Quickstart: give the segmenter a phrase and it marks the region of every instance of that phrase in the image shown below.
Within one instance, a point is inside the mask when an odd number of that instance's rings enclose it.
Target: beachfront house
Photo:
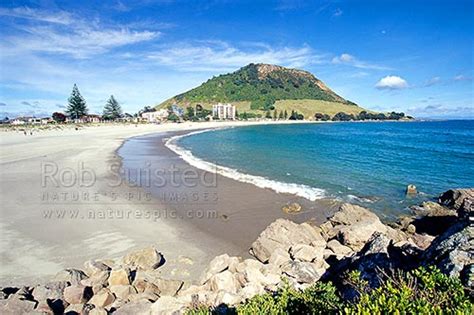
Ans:
[[[235,112],[236,114],[235,106],[229,103],[225,104],[219,103],[218,104],[214,104],[212,108],[213,117],[217,117],[219,119],[226,119],[235,120]]]
[[[102,118],[100,115],[94,114],[87,114],[89,115],[85,115],[79,118],[74,119],[67,115],[66,116],[65,122],[68,123],[98,123],[102,122]]]
[[[161,110],[151,111],[145,112],[140,115],[142,119],[150,123],[157,123],[162,121],[166,119],[168,116],[169,115],[168,110],[164,109],[159,109]]]
[[[55,121],[50,117],[43,117],[45,118],[41,118],[40,121],[42,125],[45,125],[50,123],[54,123]]]
[[[100,123],[102,121],[102,117],[99,115],[93,114],[89,114],[87,115],[82,117],[83,121],[83,122],[92,123]]]
[[[14,125],[23,125],[27,124],[28,120],[28,117],[17,117],[11,121],[11,124]]]
[[[33,125],[37,125],[42,123],[42,119],[41,118],[32,117],[28,118],[28,119],[27,123]]]

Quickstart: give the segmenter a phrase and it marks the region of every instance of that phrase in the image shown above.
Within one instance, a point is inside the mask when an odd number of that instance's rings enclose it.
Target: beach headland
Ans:
[[[117,125],[37,132],[32,136],[13,131],[1,133],[1,190],[3,198],[2,213],[0,220],[2,230],[0,247],[2,267],[0,281],[3,286],[12,283],[30,283],[47,278],[62,268],[76,266],[79,262],[98,257],[113,257],[118,256],[133,248],[153,244],[167,252],[170,259],[182,262],[182,270],[171,270],[176,276],[189,277],[212,257],[210,250],[214,253],[230,251],[237,254],[245,251],[239,239],[251,241],[272,219],[284,214],[279,207],[285,201],[274,193],[246,184],[239,183],[238,188],[228,179],[219,179],[219,200],[218,207],[225,210],[217,220],[178,220],[174,218],[156,220],[152,218],[140,216],[139,213],[163,210],[158,201],[142,202],[146,196],[142,188],[129,186],[126,181],[111,189],[110,182],[116,179],[110,173],[111,165],[121,165],[116,151],[127,138],[148,134],[267,123],[273,122],[210,122],[154,125]],[[176,160],[178,164],[188,166],[162,145],[152,149],[161,151],[165,157]],[[248,215],[263,210],[262,219],[252,220]],[[237,212],[227,209],[227,205],[234,204],[237,199]],[[89,185],[88,170],[94,174],[93,183]],[[253,222],[242,230],[237,225]],[[83,175],[85,183],[78,180]],[[263,201],[272,201],[264,206]]]

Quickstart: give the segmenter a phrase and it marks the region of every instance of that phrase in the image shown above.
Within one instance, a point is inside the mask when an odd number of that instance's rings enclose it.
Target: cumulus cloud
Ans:
[[[340,55],[335,57],[330,61],[334,64],[342,64],[351,66],[362,69],[384,70],[389,70],[390,68],[383,66],[367,62],[360,60],[354,56],[347,53],[344,53]]]
[[[378,81],[375,86],[378,89],[385,89],[392,90],[403,89],[408,88],[408,84],[406,80],[398,76],[386,76]]]

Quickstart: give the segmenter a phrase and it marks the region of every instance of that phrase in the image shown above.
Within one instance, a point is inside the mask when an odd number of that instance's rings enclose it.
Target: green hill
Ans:
[[[228,102],[234,104],[240,113],[245,112],[262,113],[269,109],[285,110],[289,111],[296,110],[301,113],[307,118],[313,117],[316,112],[332,115],[338,112],[352,113],[357,114],[364,109],[338,95],[313,75],[306,71],[287,68],[275,65],[263,64],[250,64],[234,72],[214,77],[198,87],[178,95],[158,105],[159,109],[175,103],[182,108],[199,104],[208,109],[217,102]]]

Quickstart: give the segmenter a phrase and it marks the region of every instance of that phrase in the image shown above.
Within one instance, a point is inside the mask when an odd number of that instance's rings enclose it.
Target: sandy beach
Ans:
[[[284,215],[280,207],[292,198],[225,178],[219,178],[217,187],[218,201],[209,203],[206,209],[218,214],[218,218],[194,220],[180,220],[175,217],[139,215],[145,213],[169,213],[170,209],[182,215],[189,209],[189,203],[166,203],[153,192],[150,200],[146,188],[132,186],[126,180],[117,186],[110,183],[116,179],[111,174],[111,165],[121,165],[117,150],[125,140],[132,137],[153,134],[153,136],[135,138],[129,141],[155,141],[148,152],[133,152],[136,156],[142,154],[158,158],[163,168],[167,168],[171,162],[182,168],[190,167],[162,144],[159,134],[167,138],[173,132],[258,123],[254,122],[210,122],[181,124],[93,126],[78,130],[71,129],[43,131],[27,136],[20,132],[2,132],[1,137],[0,165],[2,202],[0,244],[1,260],[0,285],[38,282],[68,267],[80,267],[85,260],[101,257],[117,257],[133,248],[155,245],[163,253],[173,269],[162,268],[162,272],[180,279],[193,280],[212,256],[225,252],[245,255],[250,242],[269,223],[276,218]],[[88,184],[87,171],[91,171],[95,177],[92,184]],[[167,187],[171,191],[186,192],[184,187]],[[81,172],[86,171],[85,182],[79,182]],[[125,152],[124,156],[133,157]]]

